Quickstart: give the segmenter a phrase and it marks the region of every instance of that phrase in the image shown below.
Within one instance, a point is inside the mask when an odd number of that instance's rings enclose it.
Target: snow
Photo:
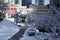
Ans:
[[[14,18],[5,18],[9,21],[14,22]]]
[[[0,40],[7,40],[11,37],[16,33],[18,32],[20,28],[11,22],[5,19],[1,22],[0,23]]]
[[[30,37],[28,35],[27,38],[26,36],[20,40],[38,40],[34,37]]]
[[[33,36],[28,36],[28,32],[32,29],[30,28],[31,27],[27,28],[23,36],[25,37],[21,38],[19,39],[21,40],[38,40]],[[34,27],[33,29],[35,30]]]
[[[60,38],[53,38],[55,37],[51,38],[53,37],[48,33],[44,33],[40,32],[39,34],[35,34],[34,36],[28,36],[28,31],[30,30],[30,26],[25,32],[22,38],[19,39],[22,40],[44,40],[44,39],[48,40],[46,39],[51,40],[60,40]],[[33,28],[32,27],[32,29],[33,29]]]
[[[53,35],[53,33],[44,32],[44,33],[43,32],[39,32],[38,30],[35,29],[35,31],[37,31],[36,34],[34,36],[30,36],[28,35],[28,32],[31,32],[30,30],[34,29],[34,28],[36,28],[40,26],[40,27],[45,27],[45,26],[51,27],[52,24],[52,29],[53,27],[56,28],[59,27],[60,28],[60,25],[59,25],[60,24],[60,20],[58,21],[56,17],[59,17],[59,19],[60,19],[60,16],[58,15],[59,13],[57,15],[54,15],[55,14],[39,15],[39,14],[30,14],[26,17],[29,18],[30,15],[31,23],[27,23],[28,27],[26,30],[22,38],[20,38],[20,40],[44,40],[45,38],[46,40],[49,39],[49,40],[60,40],[60,38],[57,36],[57,39],[55,35]],[[14,24],[13,23],[5,19],[2,22],[0,22],[0,40],[7,40],[12,37],[14,34],[19,31],[20,28],[17,25]],[[23,25],[24,26],[23,23],[19,23],[19,25]],[[58,25],[57,27],[54,26]],[[52,15],[54,15],[53,17]],[[53,29],[52,31],[54,31]],[[48,30],[47,28],[46,29]],[[57,16],[55,17],[55,16]],[[38,19],[40,19],[38,20]],[[53,22],[52,21],[53,21]],[[52,22],[52,23],[51,22]],[[36,25],[35,25],[36,24]],[[60,30],[60,29],[59,29]]]
[[[7,40],[13,36],[14,34],[18,32],[20,28],[11,22],[5,19],[1,22],[0,23],[0,40]],[[48,38],[49,40],[59,40],[60,38],[54,38],[52,39],[52,36],[49,35],[49,33],[43,33],[35,34],[35,36],[28,36],[28,32],[32,29],[35,29],[33,27],[28,27],[25,32],[22,38],[19,39],[22,40],[43,40]],[[37,31],[37,32],[38,32],[39,31]],[[36,31],[36,30],[35,30],[35,31]]]

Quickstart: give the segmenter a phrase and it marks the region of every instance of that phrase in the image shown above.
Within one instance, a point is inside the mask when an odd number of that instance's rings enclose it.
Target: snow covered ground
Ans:
[[[1,22],[0,23],[0,40],[7,40],[11,37],[16,33],[18,32],[20,28],[11,22],[5,19]]]
[[[23,36],[25,36],[19,39],[22,40],[60,40],[59,36],[57,39],[55,36],[53,37],[48,33],[35,33],[35,35],[34,36],[30,36],[29,37],[28,32],[30,29],[29,27],[25,32]]]
[[[13,35],[19,31],[20,27],[19,27],[11,22],[5,19],[1,22],[0,23],[0,40],[7,40],[13,36]],[[55,37],[51,38],[53,37],[51,36],[47,33],[40,33],[36,34],[33,36],[28,36],[28,31],[29,31],[31,27],[28,27],[24,34],[22,38],[19,39],[22,40],[45,40],[43,39],[48,40],[60,40],[60,38],[53,38]],[[32,29],[34,29],[33,27]]]
[[[5,18],[9,21],[14,22],[14,18]]]

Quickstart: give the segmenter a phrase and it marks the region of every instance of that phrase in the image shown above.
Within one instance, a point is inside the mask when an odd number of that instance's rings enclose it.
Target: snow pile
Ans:
[[[0,40],[7,40],[11,37],[16,33],[18,32],[20,28],[14,24],[9,21],[5,19],[1,22],[0,23]]]

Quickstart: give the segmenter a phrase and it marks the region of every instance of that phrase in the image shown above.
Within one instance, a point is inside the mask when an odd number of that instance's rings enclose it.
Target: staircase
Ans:
[[[38,6],[30,7],[34,9],[34,12],[33,13],[45,14],[49,13],[48,12],[48,10],[47,6],[41,5],[42,6]]]
[[[23,6],[24,7],[20,7],[20,11],[28,14],[31,13],[36,13],[43,14],[47,14],[48,11],[47,6],[41,5],[39,6],[30,6],[30,8],[27,8]]]

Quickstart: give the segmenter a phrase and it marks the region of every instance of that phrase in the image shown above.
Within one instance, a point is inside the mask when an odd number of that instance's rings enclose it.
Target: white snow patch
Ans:
[[[5,19],[1,22],[0,23],[0,40],[7,40],[11,37],[16,33],[18,32],[20,28],[16,25],[9,21]]]

